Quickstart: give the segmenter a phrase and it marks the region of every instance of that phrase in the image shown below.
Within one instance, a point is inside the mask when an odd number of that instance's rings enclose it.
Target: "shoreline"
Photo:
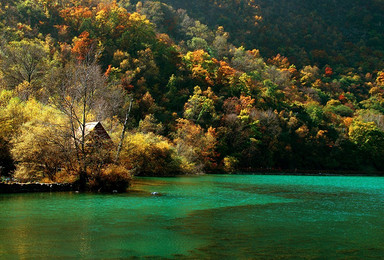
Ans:
[[[384,177],[384,172],[378,172],[372,173],[360,171],[331,171],[309,170],[288,170],[266,169],[242,169],[241,171],[235,172],[231,174],[223,174],[226,175],[260,175],[283,176],[315,176],[322,177],[320,176],[328,177],[332,176],[337,177]],[[50,192],[62,192],[77,191],[75,184],[69,183],[29,183],[7,182],[0,182],[0,194],[23,193]],[[180,175],[176,176],[171,177],[194,176],[203,176],[201,175]],[[207,175],[217,175],[219,174],[211,173]],[[165,176],[159,176],[160,178]],[[156,176],[150,176],[153,177],[158,177]]]
[[[342,176],[349,177],[347,176],[364,177],[384,177],[384,172],[374,171],[363,171],[341,170],[306,170],[296,169],[292,170],[282,169],[242,169],[239,171],[232,174],[239,175],[277,175],[308,176]]]
[[[60,192],[75,191],[75,187],[73,184],[69,183],[20,183],[14,182],[8,183],[0,182],[0,194],[17,193],[25,193],[46,192]]]

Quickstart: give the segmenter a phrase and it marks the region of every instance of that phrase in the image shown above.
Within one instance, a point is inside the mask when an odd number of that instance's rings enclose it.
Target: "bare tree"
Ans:
[[[86,123],[89,121],[91,112],[103,98],[103,93],[106,89],[106,84],[105,77],[102,75],[100,67],[94,62],[70,63],[58,73],[52,77],[54,81],[50,91],[52,96],[51,101],[53,105],[64,113],[67,117],[70,130],[70,137],[73,141],[73,146],[74,147],[79,170],[79,181],[80,189],[84,189],[87,181],[87,174],[89,150],[86,146]]]

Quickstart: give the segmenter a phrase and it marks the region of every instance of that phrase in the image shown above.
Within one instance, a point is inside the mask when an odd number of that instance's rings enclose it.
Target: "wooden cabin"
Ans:
[[[112,144],[112,140],[109,135],[105,129],[102,125],[101,122],[97,121],[98,122],[89,122],[85,124],[84,135],[86,144],[97,142],[96,143]],[[82,136],[82,130],[80,126],[76,133],[77,139],[77,140],[81,140]]]
[[[107,132],[100,122],[90,122],[85,124],[84,131],[84,148],[81,143],[82,137],[82,129],[80,126],[76,134],[77,138],[76,139],[81,149],[85,148],[80,152],[84,152],[87,158],[86,160],[90,167],[91,172],[96,172],[101,169],[97,169],[102,165],[107,164],[112,162],[111,151],[115,150],[114,149],[114,144],[112,140]],[[89,165],[93,165],[92,167]]]
[[[109,135],[102,125],[101,122],[97,121],[99,122],[90,122],[85,124],[85,137],[92,136],[92,138],[97,138],[103,140],[111,140],[110,136]]]

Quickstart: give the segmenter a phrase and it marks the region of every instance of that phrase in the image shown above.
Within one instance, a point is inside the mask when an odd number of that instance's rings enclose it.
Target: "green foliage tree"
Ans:
[[[7,44],[3,44],[0,49],[0,71],[8,88],[14,88],[25,82],[27,87],[31,88],[32,92],[37,92],[43,83],[43,80],[46,73],[50,68],[51,63],[49,53],[49,46],[41,40],[33,39],[35,40],[24,39],[20,41],[14,41]]]
[[[194,90],[194,94],[191,96],[185,105],[184,110],[184,117],[197,123],[203,125],[212,125],[213,122],[217,117],[215,109],[215,101],[217,98],[209,87],[204,93],[197,85]]]
[[[137,13],[130,14],[129,20],[130,24],[128,29],[122,34],[120,42],[120,46],[122,46],[123,50],[128,51],[131,55],[135,56],[138,51],[146,49],[151,44],[155,41],[155,35],[154,26],[143,16]]]
[[[350,126],[349,130],[349,134],[351,141],[357,145],[361,151],[364,158],[366,158],[367,162],[371,163],[380,169],[384,166],[381,159],[384,156],[382,148],[384,144],[384,132],[380,130],[374,122],[368,122],[354,121],[352,125]]]
[[[156,119],[153,114],[150,114],[145,116],[145,118],[139,122],[139,125],[138,130],[141,132],[145,133],[149,133],[151,132],[158,135],[163,133],[164,129],[164,128],[163,124]]]

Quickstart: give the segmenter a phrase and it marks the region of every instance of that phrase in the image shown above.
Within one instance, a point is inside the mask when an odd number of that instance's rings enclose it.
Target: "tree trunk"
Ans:
[[[85,137],[86,117],[87,95],[87,88],[84,93],[83,108],[82,114],[81,131],[81,152],[82,156],[81,161],[81,169],[79,174],[80,190],[84,191],[86,189],[87,175],[86,153],[85,141]]]
[[[122,148],[124,138],[127,127],[128,121],[129,116],[131,111],[133,99],[131,97],[129,107],[125,117],[125,119],[123,127],[121,134],[119,143],[118,148],[116,154],[115,163],[117,163],[119,158],[120,153]]]

